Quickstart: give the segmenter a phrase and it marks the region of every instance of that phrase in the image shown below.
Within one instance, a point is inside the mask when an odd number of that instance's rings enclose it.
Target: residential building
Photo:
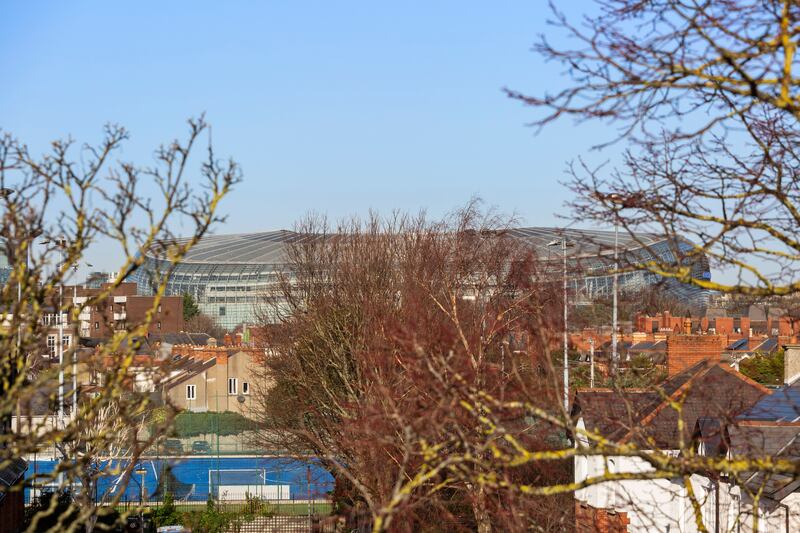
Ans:
[[[199,346],[177,345],[173,347],[172,375],[163,385],[163,394],[176,408],[200,412],[210,411],[214,412],[231,411],[247,416],[250,411],[254,392],[259,385],[259,380],[256,366],[262,363],[265,354],[264,350],[240,345],[217,346],[211,338],[209,346]]]
[[[136,283],[122,283],[116,288],[103,301],[83,309],[79,317],[78,333],[81,337],[108,338],[117,330],[124,329],[130,325],[137,325],[144,321],[148,312],[154,308],[155,300],[153,296],[138,296]],[[159,334],[180,332],[184,329],[182,297],[178,296],[164,296],[155,308],[155,313],[148,329],[148,333]],[[70,306],[73,301],[77,305],[83,305],[92,297],[97,295],[110,286],[105,282],[100,288],[66,287],[64,291],[64,304]]]
[[[575,394],[572,410],[579,432],[575,437],[576,447],[589,447],[593,444],[579,431],[588,430],[618,444],[634,444],[640,449],[675,455],[685,451],[693,439],[698,421],[709,419],[728,420],[746,411],[770,393],[768,389],[744,376],[719,359],[723,346],[719,339],[703,339],[703,335],[673,335],[668,337],[667,365],[670,370],[669,377],[656,389],[631,389],[620,391],[608,389],[578,389]],[[581,489],[575,492],[577,529],[584,532],[600,523],[610,524],[610,531],[672,532],[697,531],[695,517],[687,495],[687,487],[682,479],[635,479],[639,475],[644,476],[654,468],[641,457],[596,455],[590,453],[577,455],[574,460],[575,482],[580,483],[588,479],[601,477],[608,472],[630,475],[632,479],[601,482]],[[694,475],[689,478],[694,491],[709,508],[703,510],[703,519],[710,532],[736,518],[732,507],[727,508],[723,517],[717,513],[716,481],[700,475]]]

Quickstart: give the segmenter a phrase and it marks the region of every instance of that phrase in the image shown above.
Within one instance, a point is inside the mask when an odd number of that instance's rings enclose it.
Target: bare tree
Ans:
[[[0,436],[0,467],[20,458],[44,453],[57,442],[57,469],[51,474],[41,475],[12,491],[54,482],[59,490],[69,490],[74,499],[68,513],[58,517],[52,531],[74,531],[86,525],[90,530],[104,510],[94,504],[94,495],[88,493],[101,476],[117,476],[116,492],[102,497],[112,508],[122,495],[140,455],[158,435],[141,440],[133,435],[151,405],[147,394],[138,393],[130,384],[136,339],[146,334],[173,268],[212,226],[222,220],[218,213],[219,202],[241,178],[237,163],[217,160],[209,140],[206,157],[193,156],[208,126],[203,119],[190,120],[187,137],[158,148],[152,165],[143,166],[115,160],[129,133],[119,126],[107,126],[100,144],[76,146],[73,141],[55,141],[45,155],[37,156],[9,133],[0,137],[0,184],[2,188],[0,232],[10,267],[9,281],[0,290],[0,306],[3,310],[5,334],[0,339],[2,353],[0,411],[5,421],[17,420],[13,431],[9,422]],[[41,344],[54,320],[69,323],[67,333],[77,340],[80,312],[106,300],[115,288],[142,266],[146,251],[161,249],[170,260],[170,265],[153,280],[156,298],[144,321],[114,332],[108,342],[93,352],[82,354],[81,367],[101,369],[102,383],[77,392],[77,405],[70,400],[72,359],[77,343],[73,342],[60,362],[41,359]],[[117,279],[81,304],[68,305],[61,296],[64,287],[92,247],[102,247],[107,255],[119,254],[120,262]],[[180,240],[171,229],[180,224],[187,232]],[[29,530],[42,530],[35,516]],[[43,250],[33,246],[38,242],[47,243]]]
[[[567,39],[540,38],[535,50],[565,67],[566,85],[552,93],[537,96],[509,90],[508,94],[536,110],[535,126],[542,127],[563,117],[601,122],[617,128],[616,135],[596,141],[596,149],[624,146],[621,165],[593,165],[582,159],[570,165],[567,186],[575,193],[571,216],[580,223],[617,224],[643,251],[628,256],[620,271],[648,271],[658,276],[705,289],[759,298],[797,294],[799,287],[798,200],[800,193],[797,146],[800,92],[796,51],[800,32],[800,4],[791,0],[600,0],[579,21],[570,19],[551,3],[554,31]],[[525,404],[502,402],[472,390],[475,404],[489,401],[489,413],[517,406],[530,416],[563,427],[574,437],[575,483],[517,488],[529,494],[590,490],[594,487],[612,487],[618,505],[630,510],[641,497],[630,489],[651,490],[663,479],[684,491],[662,502],[692,511],[681,525],[699,531],[771,528],[760,502],[778,501],[798,482],[797,432],[778,420],[757,422],[764,413],[748,417],[746,404],[757,404],[759,394],[769,395],[722,364],[698,364],[688,375],[670,376],[664,383],[645,389],[580,391],[574,404],[573,419],[558,419],[531,399]],[[731,516],[714,516],[713,505],[724,485],[753,510],[730,509]],[[652,521],[646,530],[658,530],[655,514],[664,510],[652,505],[646,509],[635,509],[639,519]],[[546,453],[523,449],[509,455],[509,460],[541,459]],[[721,381],[734,379],[739,398],[725,398]],[[652,246],[652,235],[667,236],[670,254]],[[706,265],[731,275],[711,280]]]
[[[790,294],[798,291],[797,268],[800,246],[796,238],[798,223],[798,159],[797,144],[800,98],[796,54],[800,8],[793,0],[702,1],[684,0],[599,0],[595,12],[576,25],[554,7],[554,24],[577,44],[573,47],[556,46],[543,37],[535,48],[544,56],[566,66],[567,87],[545,96],[530,96],[510,90],[509,94],[542,112],[535,122],[539,127],[566,115],[582,120],[598,120],[618,127],[619,137],[605,140],[627,143],[623,164],[618,168],[593,167],[582,161],[571,166],[572,179],[568,183],[577,196],[572,203],[575,220],[617,223],[645,246],[640,232],[653,232],[671,237],[675,260],[653,252],[638,257],[627,269],[643,269],[702,288],[761,296]],[[707,257],[713,267],[733,273],[734,281],[710,280],[691,266]]]
[[[558,314],[547,312],[560,303],[552,285],[538,276],[532,252],[504,232],[511,221],[481,211],[472,204],[440,223],[398,214],[385,220],[373,215],[365,221],[352,220],[330,228],[324,220],[312,218],[299,226],[279,296],[272,295],[268,317],[279,316],[281,322],[264,324],[268,352],[261,380],[269,385],[258,393],[259,443],[319,457],[337,479],[338,501],[368,514],[374,531],[392,530],[409,531],[436,522],[446,529],[491,531],[547,516],[559,531],[564,525],[564,507],[544,497],[534,501],[511,498],[499,484],[490,488],[481,478],[531,479],[543,473],[533,464],[486,469],[475,457],[482,457],[498,446],[497,434],[482,432],[482,412],[465,403],[464,391],[473,388],[504,398],[519,397],[523,386],[551,408],[560,406],[560,388],[548,360],[525,348],[550,329],[539,327]],[[506,419],[507,436],[533,446],[541,444],[553,428]],[[550,480],[564,475],[564,469],[550,468]]]

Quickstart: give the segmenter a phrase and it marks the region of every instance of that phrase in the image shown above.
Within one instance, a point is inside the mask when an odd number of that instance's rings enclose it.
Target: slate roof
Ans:
[[[620,391],[605,389],[580,389],[576,392],[572,413],[574,417],[582,417],[587,430],[595,431],[612,440],[623,442],[635,440],[646,446],[654,446],[663,449],[678,449],[680,440],[679,419],[683,421],[685,442],[689,441],[699,419],[704,418],[731,419],[752,405],[769,392],[766,388],[732,369],[727,365],[703,361],[668,379],[656,388],[646,389],[628,389]],[[683,406],[680,413],[669,405],[669,400],[681,400]]]
[[[667,352],[667,341],[663,340],[654,342],[652,341],[644,341],[631,345],[628,349],[629,352],[645,351],[646,352]]]
[[[746,456],[750,458],[769,457],[777,457],[795,460],[800,459],[800,425],[784,423],[761,422],[742,422],[728,429],[732,456]],[[765,494],[774,499],[780,500],[800,486],[800,480],[795,475],[766,472],[754,472],[744,481],[756,491],[763,485]]]
[[[761,421],[786,422],[796,422],[800,421],[800,380],[790,385],[784,387],[761,399],[739,417],[740,420]]]
[[[29,464],[22,458],[14,458],[4,468],[0,468],[0,485],[7,489],[15,485],[23,476]],[[7,495],[7,490],[2,490],[0,493],[0,503]]]

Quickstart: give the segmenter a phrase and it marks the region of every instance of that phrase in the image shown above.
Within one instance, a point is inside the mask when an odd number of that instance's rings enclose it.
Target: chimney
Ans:
[[[683,333],[688,335],[692,333],[692,322],[691,317],[685,317],[683,323]]]
[[[783,346],[784,350],[784,384],[789,385],[800,377],[800,344],[787,344]]]
[[[214,347],[218,346],[217,345],[217,340],[213,337],[209,337],[207,341],[207,346]]]
[[[229,346],[232,345],[232,338],[230,334],[228,333],[227,332],[224,336],[224,340],[223,341],[225,346]]]
[[[668,335],[667,340],[667,370],[670,377],[683,371],[706,359],[712,363],[719,363],[728,338],[718,335]]]

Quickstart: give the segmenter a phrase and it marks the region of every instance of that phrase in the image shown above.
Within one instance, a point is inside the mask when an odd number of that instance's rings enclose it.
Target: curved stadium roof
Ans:
[[[184,259],[182,263],[219,264],[251,264],[255,265],[274,264],[284,264],[287,259],[286,245],[309,236],[286,230],[264,232],[215,235],[206,235],[190,251]],[[614,239],[614,231],[551,228],[543,227],[528,227],[510,229],[509,234],[524,240],[533,246],[541,257],[547,257],[549,249],[547,245],[554,240],[565,238],[576,245],[568,249],[568,255],[574,257],[587,257],[613,253]],[[629,251],[667,240],[654,234],[637,234],[635,239],[623,230],[619,235],[619,250]]]

